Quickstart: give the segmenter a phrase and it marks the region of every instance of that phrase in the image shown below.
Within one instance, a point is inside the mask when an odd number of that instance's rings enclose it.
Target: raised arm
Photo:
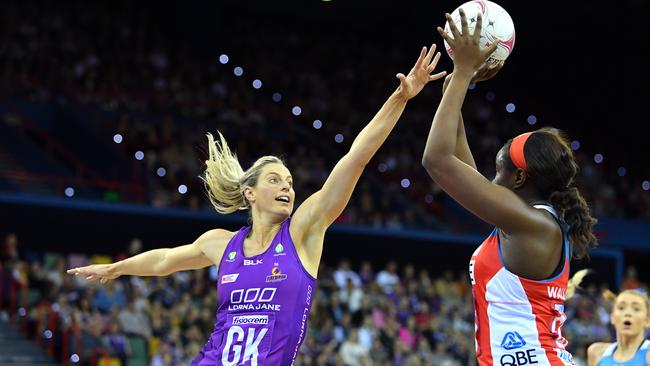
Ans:
[[[462,143],[459,139],[458,123],[461,117],[460,111],[469,85],[476,72],[496,47],[496,43],[482,51],[479,46],[479,39],[482,21],[479,13],[475,34],[469,34],[465,14],[461,9],[462,34],[456,27],[448,14],[447,14],[453,38],[441,29],[437,28],[454,50],[454,71],[435,115],[425,148],[422,163],[429,174],[446,192],[463,206],[488,223],[498,226],[507,232],[514,233],[530,229],[539,218],[528,205],[509,189],[492,183],[473,168],[455,155]]]
[[[464,120],[462,115],[462,111],[459,110],[459,115],[456,139],[457,137],[457,142],[454,155],[464,163],[476,170],[477,169],[476,164],[469,146],[464,125]],[[480,69],[476,73],[472,80],[473,83],[490,79],[490,78],[494,77],[503,66],[503,61],[495,67],[489,68],[485,65]],[[451,80],[453,73],[446,76],[443,85],[443,96]]]
[[[151,250],[123,260],[109,264],[91,265],[67,270],[67,273],[85,277],[89,280],[99,280],[103,283],[123,275],[150,276],[165,276],[178,271],[198,269],[218,263],[229,238],[233,234],[223,229],[216,229],[207,232],[196,239],[193,243],[172,248],[164,248]]]
[[[461,111],[459,111],[459,116],[457,124],[457,131],[456,136],[457,142],[455,150],[454,155],[464,163],[476,170],[476,165],[468,143],[464,126],[464,122]],[[443,84],[443,96],[444,94],[454,73],[447,75]]]
[[[356,184],[363,170],[393,129],[402,113],[408,100],[417,95],[428,82],[444,77],[445,71],[432,75],[441,54],[435,52],[435,44],[430,49],[423,48],[416,63],[407,76],[397,74],[400,84],[396,91],[391,95],[371,121],[367,124],[355,139],[348,153],[341,158],[332,171],[322,188],[311,196],[299,207],[294,215],[292,227],[292,235],[302,236],[323,233],[343,211],[349,200]],[[305,242],[306,249],[310,252],[309,256],[314,260],[319,260],[322,249],[322,240],[314,240],[315,244]]]

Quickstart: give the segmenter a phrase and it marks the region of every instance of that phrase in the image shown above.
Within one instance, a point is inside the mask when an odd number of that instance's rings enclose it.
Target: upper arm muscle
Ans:
[[[324,234],[327,229],[341,214],[349,201],[358,180],[363,170],[364,165],[358,163],[349,155],[345,155],[337,164],[321,189],[313,194],[300,205],[294,214],[290,231],[297,247],[298,252],[303,263],[311,274],[315,275],[322,254]]]
[[[467,209],[483,220],[502,229],[507,232],[516,233],[529,230],[537,225],[544,223],[544,219],[540,220],[541,216],[516,194],[510,190],[489,181],[477,171],[454,156],[448,156],[441,161],[437,161],[426,169],[434,180],[454,199]]]
[[[163,273],[167,274],[179,271],[198,269],[208,266],[212,263],[203,253],[200,248],[196,243],[170,248],[166,254],[163,263],[161,263]]]
[[[365,167],[348,154],[337,163],[321,189],[306,199],[296,211],[294,215],[294,222],[298,231],[310,232],[314,231],[324,232],[340,215],[348,203],[358,180]]]
[[[172,273],[178,271],[204,268],[213,264],[218,264],[225,249],[225,243],[227,245],[228,231],[220,229],[215,229],[205,233],[195,240],[193,243],[173,248],[166,254],[164,262],[164,272]]]

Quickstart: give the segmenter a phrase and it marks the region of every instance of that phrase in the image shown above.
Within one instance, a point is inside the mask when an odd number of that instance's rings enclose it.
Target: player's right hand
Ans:
[[[432,44],[430,48],[423,47],[419,57],[414,66],[406,76],[404,74],[400,73],[396,75],[400,82],[398,90],[399,95],[408,100],[412,98],[418,94],[428,82],[439,79],[445,76],[446,72],[444,71],[432,74],[436,67],[440,58],[440,53],[436,52],[436,45]]]
[[[504,61],[500,61],[497,65],[491,67],[485,64],[477,71],[471,81],[473,83],[488,80],[494,77],[501,69],[504,65]]]
[[[500,70],[504,65],[503,61],[496,65],[497,66],[489,67],[486,63],[478,70],[477,70],[475,74],[471,80],[471,83],[476,83],[482,81],[488,80],[494,77]],[[442,93],[444,94],[451,80],[453,73],[451,73],[446,76],[443,84]]]
[[[73,274],[76,276],[85,276],[87,280],[93,281],[94,280],[100,280],[100,283],[105,283],[111,280],[115,279],[120,276],[112,273],[112,264],[96,264],[82,267],[79,267],[67,270],[67,274]]]
[[[482,17],[480,13],[477,16],[477,21],[473,34],[469,33],[467,18],[463,9],[460,9],[461,26],[461,30],[459,30],[449,14],[445,14],[450,27],[451,34],[445,32],[443,28],[437,27],[438,31],[445,40],[452,50],[454,55],[454,72],[469,76],[473,76],[476,71],[483,65],[489,56],[496,49],[498,42],[495,42],[486,48],[481,50],[479,42],[482,26]]]

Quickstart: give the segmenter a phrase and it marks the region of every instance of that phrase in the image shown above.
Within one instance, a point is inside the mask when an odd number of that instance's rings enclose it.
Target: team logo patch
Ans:
[[[523,338],[519,333],[515,331],[516,332],[510,332],[506,333],[501,343],[501,347],[505,348],[507,350],[511,350],[520,348],[526,345],[526,343]]]
[[[227,257],[226,261],[231,262],[233,262],[235,260],[236,256],[236,252],[234,251],[228,253],[228,259]]]
[[[279,282],[287,279],[287,275],[282,273],[282,272],[277,264],[272,268],[271,273],[271,275],[267,276],[266,277],[266,281],[267,283],[272,282]]]
[[[283,245],[280,243],[279,243],[275,246],[274,250],[275,252],[274,256],[285,255],[284,250],[285,250]]]
[[[244,315],[240,316],[234,316],[233,319],[232,324],[234,325],[253,324],[268,324],[268,315]]]
[[[221,284],[232,283],[236,281],[239,275],[239,273],[234,273],[236,274],[227,274],[222,276],[221,280]]]

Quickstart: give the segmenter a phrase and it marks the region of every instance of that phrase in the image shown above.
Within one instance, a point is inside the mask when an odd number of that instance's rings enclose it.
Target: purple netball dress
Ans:
[[[215,326],[210,338],[199,354],[192,362],[191,366],[215,365],[286,366],[294,364],[300,346],[306,337],[307,325],[316,280],[302,266],[289,233],[290,218],[283,222],[271,244],[264,253],[251,257],[245,257],[243,251],[243,242],[251,227],[244,227],[235,234],[228,244],[218,269],[218,307]]]

